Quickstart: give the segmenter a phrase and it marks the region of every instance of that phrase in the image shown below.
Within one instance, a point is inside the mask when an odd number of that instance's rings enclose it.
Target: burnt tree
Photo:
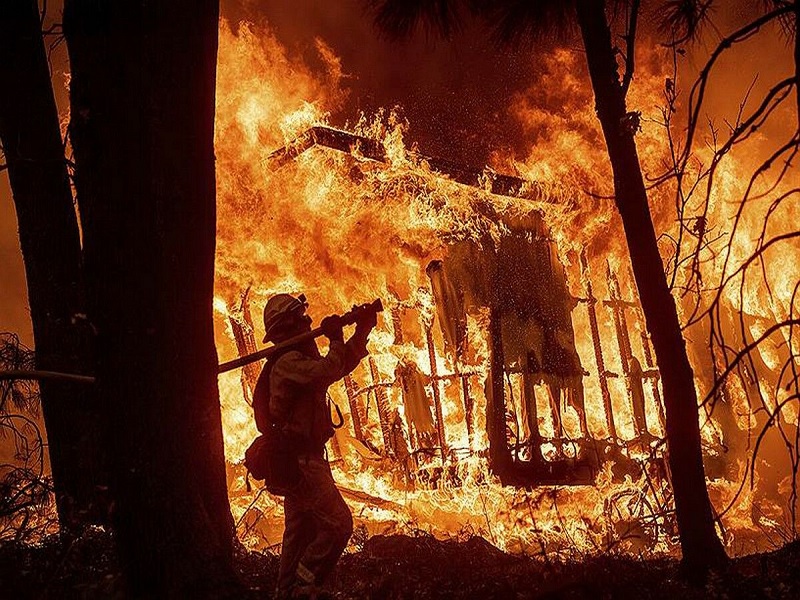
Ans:
[[[691,577],[703,578],[708,569],[725,565],[727,557],[715,530],[714,520],[706,486],[698,421],[698,401],[694,385],[694,376],[688,358],[675,303],[668,286],[650,213],[634,136],[638,128],[637,115],[626,110],[626,93],[633,75],[635,31],[640,1],[632,0],[629,4],[631,17],[628,23],[625,74],[620,78],[617,58],[619,51],[612,39],[604,0],[583,0],[571,2],[509,0],[502,2],[458,2],[414,3],[391,0],[366,0],[376,11],[376,23],[382,29],[396,36],[409,35],[422,18],[446,35],[457,27],[459,8],[464,6],[489,20],[500,40],[515,42],[541,31],[564,32],[571,22],[577,22],[586,52],[590,78],[595,96],[597,115],[602,128],[614,177],[615,200],[621,216],[644,315],[655,351],[664,389],[667,441],[684,568]]]
[[[232,568],[234,526],[228,503],[212,318],[215,241],[214,101],[219,9],[218,0],[122,1],[66,0],[63,24],[71,63],[71,135],[76,165],[75,183],[83,227],[89,315],[97,331],[97,391],[110,410],[113,522],[129,592],[136,597],[222,597],[236,589]]]
[[[41,32],[37,0],[6,0],[0,4],[0,133],[18,220],[20,240],[26,274],[38,369],[79,374],[92,372],[92,338],[85,320],[81,245],[49,69]],[[104,522],[106,510],[100,491],[107,477],[99,436],[103,430],[100,407],[92,389],[84,385],[42,380],[40,387],[57,508],[62,532],[75,532],[87,523]]]
[[[684,565],[692,575],[700,574],[708,568],[722,566],[727,557],[715,530],[714,520],[705,481],[698,416],[698,404],[693,372],[687,353],[675,302],[668,285],[649,209],[648,201],[634,138],[636,128],[626,106],[626,83],[620,80],[615,49],[606,17],[604,0],[576,1],[577,14],[586,53],[592,85],[595,95],[597,115],[602,127],[614,176],[615,201],[621,216],[634,274],[647,326],[654,348],[663,386],[666,416],[666,433],[678,524]]]

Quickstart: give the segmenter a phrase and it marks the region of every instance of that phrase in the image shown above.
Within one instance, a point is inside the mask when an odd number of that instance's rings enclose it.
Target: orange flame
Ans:
[[[490,356],[487,309],[471,309],[465,323],[467,358],[454,360],[445,331],[431,325],[440,318],[425,267],[446,255],[454,243],[470,242],[481,248],[497,247],[519,224],[543,221],[574,304],[571,315],[574,345],[583,368],[587,435],[598,441],[617,435],[616,449],[630,462],[648,466],[647,456],[662,455],[656,440],[664,436],[660,387],[629,267],[620,222],[613,208],[611,178],[590,90],[581,74],[580,56],[566,51],[554,51],[538,90],[550,90],[551,98],[521,96],[511,109],[536,142],[522,163],[497,154],[492,166],[541,183],[558,202],[548,203],[494,196],[443,177],[405,148],[404,125],[391,112],[363,118],[353,130],[382,144],[386,162],[369,161],[356,146],[348,154],[314,146],[276,170],[270,153],[293,142],[311,126],[326,124],[326,113],[346,102],[339,59],[320,41],[316,48],[327,71],[321,76],[289,57],[268,29],[221,23],[216,134],[219,219],[216,293],[217,343],[221,362],[235,357],[229,318],[244,289],[257,310],[273,292],[307,293],[315,319],[380,296],[388,307],[370,341],[371,365],[366,360],[353,375],[367,391],[360,397],[366,414],[354,416],[346,387],[339,383],[330,392],[347,417],[329,449],[338,480],[361,528],[369,534],[425,530],[441,537],[477,533],[504,549],[578,555],[622,546],[634,551],[668,552],[674,549],[675,529],[669,514],[669,486],[648,467],[621,477],[607,461],[590,486],[540,486],[531,491],[503,485],[488,471],[487,390]],[[265,548],[280,543],[281,505],[266,494],[246,491],[240,459],[256,433],[240,372],[220,376],[230,496],[241,537],[250,547]],[[726,288],[725,303],[753,317],[752,334],[790,313],[793,281],[797,281],[800,248],[796,246],[764,260],[771,293],[765,295],[764,280],[747,279],[742,297]],[[655,56],[641,62],[629,104],[647,108],[638,142],[645,171],[664,169],[664,131],[657,123],[667,62]],[[433,407],[410,406],[395,383],[402,366],[411,364],[428,396],[439,396],[448,457],[437,459],[379,451],[397,434],[406,450],[412,437],[435,436]],[[580,411],[568,400],[555,412],[545,384],[534,385],[538,432],[549,441],[542,446],[544,458],[579,452],[576,445],[553,443],[561,427],[566,440],[583,436]],[[741,226],[727,247],[701,264],[708,282],[734,272],[753,251],[752,233],[762,227],[768,200],[748,206]],[[740,197],[747,182],[748,157],[733,157],[719,170],[707,220],[724,232],[737,208],[729,199]],[[782,510],[773,503],[763,516],[753,517],[754,492],[740,495],[725,520],[731,545],[777,523]],[[520,398],[525,384],[521,373],[509,373],[506,383],[507,403],[518,436],[533,434]],[[674,190],[665,185],[650,194],[658,232],[675,235]],[[732,383],[729,390],[736,430],[744,437],[756,426],[747,398]],[[694,339],[691,329],[686,333],[701,395],[712,386],[713,374],[702,371],[708,351],[705,339]],[[728,477],[709,482],[718,508],[733,500],[744,465],[734,465]],[[721,425],[716,418],[702,420],[704,440],[719,455]],[[780,361],[765,345],[760,354],[773,370]],[[376,415],[384,402],[394,433]],[[354,435],[355,419],[364,417],[362,436]],[[640,416],[631,398],[638,393],[645,412]],[[800,206],[784,216],[800,223]],[[461,383],[469,388],[470,410],[466,408]],[[784,417],[797,423],[794,406]],[[407,334],[398,338],[395,318]]]

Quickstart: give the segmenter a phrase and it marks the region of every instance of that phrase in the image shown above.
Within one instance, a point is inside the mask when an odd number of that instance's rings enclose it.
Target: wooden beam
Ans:
[[[456,163],[440,158],[409,151],[408,155],[413,158],[427,162],[433,170],[459,183],[481,189],[491,194],[542,202],[555,203],[559,200],[542,183],[496,172],[487,167],[477,168]],[[333,149],[379,162],[387,162],[386,153],[381,141],[326,126],[313,126],[285,146],[274,151],[267,159],[270,170],[278,170],[306,151],[317,145]]]

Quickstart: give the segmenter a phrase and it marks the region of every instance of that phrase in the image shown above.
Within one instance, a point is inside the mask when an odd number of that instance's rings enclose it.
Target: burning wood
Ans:
[[[229,320],[239,356],[243,357],[257,352],[253,325],[249,302],[250,287],[242,294],[238,310],[230,313]],[[244,396],[248,403],[252,405],[252,394],[263,364],[263,359],[255,362],[244,365],[242,372],[242,385]]]
[[[220,211],[218,295],[233,298],[256,277],[250,300],[261,303],[270,293],[314,290],[321,314],[353,296],[379,295],[387,306],[370,347],[371,360],[330,393],[345,412],[345,425],[337,434],[337,481],[395,504],[384,513],[377,503],[367,503],[362,521],[368,528],[409,523],[439,532],[453,532],[468,523],[486,533],[483,511],[502,514],[503,533],[494,532],[505,547],[530,548],[531,541],[552,537],[561,510],[579,525],[562,528],[587,549],[615,508],[602,509],[608,497],[655,507],[632,518],[668,520],[671,498],[652,499],[669,486],[664,464],[664,414],[660,375],[645,327],[619,220],[610,209],[610,174],[593,153],[596,136],[569,150],[570,160],[556,165],[553,148],[576,141],[550,128],[527,157],[510,157],[498,148],[496,165],[508,165],[509,177],[426,156],[403,143],[404,127],[391,117],[358,122],[350,132],[324,125],[318,106],[288,101],[278,82],[266,86],[280,90],[267,99],[238,95],[240,79],[228,77],[221,85],[235,101],[220,107]],[[753,365],[739,365],[744,392],[733,386],[718,393],[728,399],[704,425],[707,444],[718,444],[717,422],[725,410],[731,438],[753,427],[740,415],[775,404],[760,387],[759,375],[780,361],[755,358]],[[236,461],[241,390],[219,379],[228,408],[229,455]],[[743,346],[766,330],[763,324],[746,320],[742,327],[724,325],[725,331],[747,329],[736,343]],[[275,62],[273,66],[303,89],[317,89],[315,83]],[[591,96],[582,97],[580,110],[572,97],[558,96],[588,120],[593,120]],[[705,351],[713,329],[692,340],[693,361]],[[237,63],[249,64],[241,41],[230,33]],[[667,528],[659,526],[652,545],[667,547]],[[720,497],[732,498],[730,481],[720,484]],[[725,359],[702,376],[726,372]],[[518,534],[515,518],[536,534]],[[649,487],[645,475],[655,468],[658,481]],[[547,123],[552,116],[537,112],[531,119]],[[711,269],[714,258],[696,268]]]
[[[432,407],[430,399],[426,390],[427,383],[424,376],[413,362],[399,362],[395,374],[401,386],[404,411],[413,447],[417,449],[423,449],[434,448],[438,446],[438,434],[431,411]]]
[[[379,140],[326,126],[317,125],[307,130],[283,147],[271,153],[267,160],[270,169],[279,169],[316,145],[334,149],[379,162],[386,162],[388,158],[385,148]],[[488,169],[475,169],[439,158],[426,156],[412,151],[409,155],[418,160],[426,161],[434,171],[449,177],[454,181],[483,189],[492,194],[545,202],[555,201],[552,194],[547,192],[541,184],[513,176],[500,174]]]

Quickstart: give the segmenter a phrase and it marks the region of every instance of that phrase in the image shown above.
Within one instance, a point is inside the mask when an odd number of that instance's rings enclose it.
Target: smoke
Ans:
[[[385,39],[376,28],[363,0],[320,2],[313,0],[222,0],[222,15],[233,23],[244,20],[268,26],[292,58],[299,59],[322,73],[326,66],[317,53],[317,40],[323,41],[341,61],[348,101],[330,114],[332,124],[342,127],[357,121],[361,113],[374,114],[378,109],[401,107],[403,116],[409,121],[408,141],[418,144],[422,152],[478,167],[492,163],[492,156],[525,160],[541,134],[522,124],[517,111],[521,102],[550,111],[560,109],[552,104],[554,98],[569,104],[551,69],[556,42],[537,41],[536,46],[513,48],[496,46],[485,23],[465,17],[462,27],[446,41],[427,31],[418,31],[408,40],[399,42]],[[723,122],[734,118],[743,97],[754,80],[753,98],[778,77],[792,69],[792,57],[776,27],[775,35],[760,35],[750,44],[728,54],[717,68],[719,73],[707,99],[707,113]],[[714,24],[705,26],[699,39],[686,47],[687,52],[678,59],[680,78],[685,93],[722,35],[755,17],[762,8],[759,4],[737,0],[717,0],[709,14]],[[658,3],[648,3],[640,21],[636,73],[633,90],[640,78],[653,75],[653,61],[666,66],[671,60],[658,26]],[[572,40],[570,49],[577,55],[565,77],[584,86],[576,92],[591,99],[591,89],[579,39]],[[630,108],[655,113],[658,107],[649,104]],[[587,132],[587,140],[596,143],[596,132]],[[625,15],[617,14],[617,25]]]
[[[467,20],[450,41],[419,34],[404,42],[394,42],[381,38],[361,1],[321,2],[310,0],[244,1],[223,1],[223,16],[234,22],[244,18],[259,24],[265,21],[292,56],[300,56],[313,68],[324,68],[317,57],[315,39],[320,38],[340,58],[345,77],[343,84],[350,94],[344,106],[331,114],[332,123],[339,126],[355,122],[361,113],[371,114],[381,108],[402,107],[402,114],[410,123],[408,138],[425,153],[476,166],[483,166],[495,150],[510,150],[516,155],[525,154],[525,138],[515,117],[507,110],[516,95],[527,89],[536,78],[537,66],[530,49],[498,48],[490,39],[487,30],[481,23]]]

